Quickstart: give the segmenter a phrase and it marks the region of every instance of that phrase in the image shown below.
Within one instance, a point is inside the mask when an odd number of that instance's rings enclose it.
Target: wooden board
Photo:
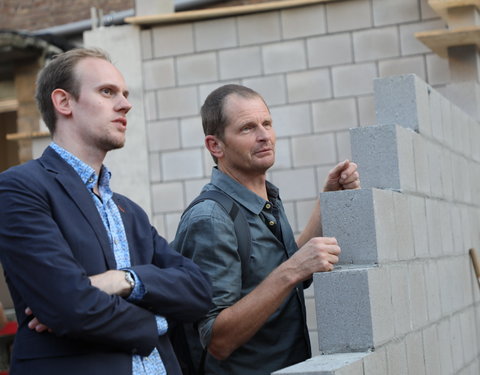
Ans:
[[[450,30],[434,30],[414,33],[416,38],[427,46],[438,55],[445,58],[448,57],[448,47],[471,45],[476,45],[480,48],[480,26],[469,26]]]
[[[434,10],[438,14],[445,20],[448,22],[448,9],[459,7],[475,6],[476,8],[480,10],[480,0],[429,0],[428,3]]]
[[[50,133],[47,131],[34,131],[36,132],[25,133],[27,132],[19,133],[11,133],[6,135],[6,139],[9,140],[20,140],[38,138],[46,137],[50,137]]]
[[[226,7],[179,12],[173,13],[152,15],[126,18],[125,22],[132,24],[146,26],[150,25],[174,23],[187,22],[240,15],[277,10],[315,4],[331,2],[339,0],[282,0],[270,2],[255,4]]]

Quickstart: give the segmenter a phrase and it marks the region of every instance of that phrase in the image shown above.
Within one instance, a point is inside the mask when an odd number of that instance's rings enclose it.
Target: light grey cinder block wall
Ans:
[[[415,75],[401,75],[375,80],[375,100],[378,125],[352,129],[352,152],[363,178],[361,190],[321,193],[322,217],[325,234],[336,237],[342,249],[341,265],[333,272],[316,274],[314,278],[320,352],[324,354],[298,365],[275,372],[275,375],[298,374],[366,375],[377,374],[480,374],[480,290],[468,253],[470,248],[480,248],[480,154],[476,145],[480,135],[480,124]]]
[[[376,124],[372,83],[374,78],[412,72],[439,89],[449,81],[448,62],[436,56],[414,38],[414,32],[445,27],[444,23],[429,7],[426,0],[348,0],[314,4],[307,6],[248,15],[226,17],[203,21],[153,25],[141,30],[142,67],[153,220],[159,231],[169,239],[173,239],[181,213],[209,179],[213,162],[204,149],[199,109],[205,98],[216,87],[230,82],[240,83],[257,90],[269,104],[277,133],[276,164],[269,174],[269,179],[278,186],[294,231],[298,233],[304,228],[327,173],[338,162],[351,157],[349,128]],[[307,292],[308,318],[314,352],[319,354],[313,294],[311,287]]]

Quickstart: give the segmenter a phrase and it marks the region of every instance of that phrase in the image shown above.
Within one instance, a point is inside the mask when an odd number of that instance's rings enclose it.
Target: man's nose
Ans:
[[[127,97],[126,97],[122,95],[122,97],[119,103],[118,104],[118,110],[124,111],[126,114],[132,108],[132,104],[128,101]]]

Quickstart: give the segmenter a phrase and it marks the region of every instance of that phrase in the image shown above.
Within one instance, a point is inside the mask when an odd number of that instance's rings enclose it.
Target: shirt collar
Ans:
[[[95,172],[93,168],[66,150],[52,141],[49,146],[58,153],[60,157],[72,167],[79,176],[84,184],[90,189],[92,189],[98,181],[98,177]],[[111,174],[106,166],[102,165],[100,173],[100,177],[99,186],[109,189],[109,183]]]
[[[257,215],[262,211],[267,201],[262,198],[229,176],[219,170],[218,167],[214,167],[212,170],[211,184],[215,186],[229,195],[246,208]],[[276,200],[280,199],[278,188],[270,182],[266,181],[267,194],[274,204]]]

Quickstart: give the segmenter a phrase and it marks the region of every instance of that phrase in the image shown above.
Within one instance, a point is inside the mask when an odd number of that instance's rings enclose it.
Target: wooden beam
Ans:
[[[131,24],[147,26],[151,25],[166,24],[196,21],[217,18],[249,14],[303,6],[336,1],[339,0],[280,0],[264,3],[216,8],[180,12],[172,13],[133,17],[127,17],[124,21]]]
[[[466,27],[458,28],[451,30],[434,30],[414,33],[416,38],[427,46],[433,51],[440,56],[446,58],[448,57],[448,47],[471,45],[475,45],[480,48],[480,26],[470,26]]]
[[[18,101],[15,99],[3,99],[5,100],[0,100],[0,113],[17,111],[18,107]]]
[[[444,20],[448,21],[448,9],[454,8],[461,7],[473,6],[480,10],[480,0],[429,0],[428,3],[433,9],[436,13],[440,15]]]
[[[50,132],[46,131],[33,131],[35,132],[11,133],[6,135],[6,139],[12,141],[16,141],[28,139],[41,138],[46,137],[50,137]]]

